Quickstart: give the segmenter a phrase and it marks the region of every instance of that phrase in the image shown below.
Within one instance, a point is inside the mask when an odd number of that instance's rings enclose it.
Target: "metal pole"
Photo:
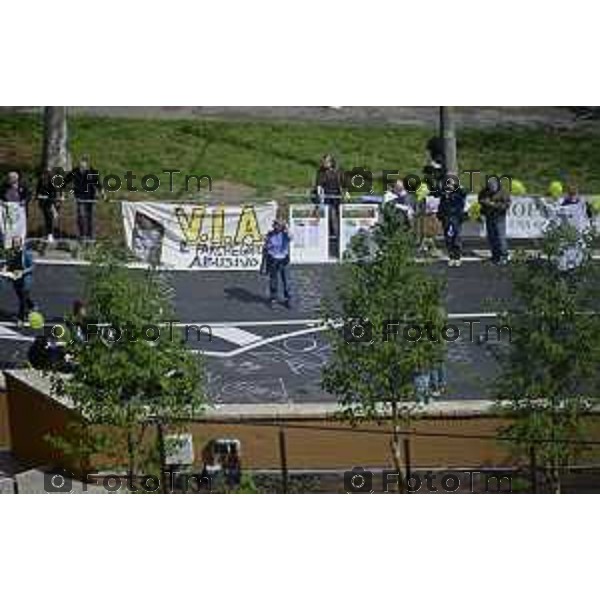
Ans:
[[[166,453],[164,434],[164,426],[159,420],[156,425],[157,427],[157,435],[159,448],[160,460],[160,469],[161,491],[164,494],[169,494],[169,487],[167,484],[167,476]]]
[[[531,489],[531,493],[536,494],[538,493],[537,478],[537,466],[536,451],[533,445],[530,448],[530,475]]]
[[[282,483],[282,490],[284,494],[288,494],[288,478],[287,457],[285,431],[283,427],[280,427],[279,432],[279,446],[281,463]]]

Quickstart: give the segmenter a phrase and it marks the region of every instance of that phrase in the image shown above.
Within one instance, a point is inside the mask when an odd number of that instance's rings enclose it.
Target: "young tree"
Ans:
[[[526,457],[535,452],[536,463],[542,467],[545,481],[552,491],[559,493],[561,488],[561,467],[569,465],[586,450],[582,442],[586,435],[585,418],[598,398],[600,375],[597,366],[600,359],[600,317],[596,315],[599,279],[598,268],[589,256],[590,240],[567,224],[553,225],[545,236],[539,253],[535,256],[517,255],[510,265],[514,302],[501,321],[510,328],[512,340],[507,353],[501,361],[501,373],[496,383],[497,395],[513,423],[502,431],[510,437],[516,455]],[[578,259],[568,268],[568,256]]]
[[[68,348],[75,368],[69,378],[53,375],[54,391],[69,396],[81,420],[83,445],[88,454],[107,450],[105,436],[90,434],[104,424],[124,433],[129,473],[137,475],[144,458],[143,445],[144,435],[150,425],[164,426],[171,421],[197,416],[205,404],[203,365],[198,356],[189,352],[178,328],[160,325],[173,321],[170,304],[171,291],[160,273],[152,269],[141,272],[129,271],[115,252],[100,249],[95,252],[86,283],[86,295],[90,320],[83,338],[73,337]]]
[[[408,423],[415,411],[416,405],[415,375],[429,372],[433,366],[443,360],[445,348],[440,334],[445,326],[442,305],[442,283],[428,274],[423,264],[415,262],[415,240],[400,211],[391,205],[382,211],[382,220],[374,229],[372,236],[356,236],[351,244],[352,260],[342,263],[340,280],[337,289],[337,308],[329,308],[326,317],[333,323],[344,322],[343,328],[332,326],[329,332],[332,348],[332,357],[323,372],[323,388],[338,397],[342,416],[354,423],[363,420],[378,420],[391,417],[393,427],[391,444],[393,460],[400,476],[399,489],[404,492],[406,482],[402,467],[402,451],[400,425]]]

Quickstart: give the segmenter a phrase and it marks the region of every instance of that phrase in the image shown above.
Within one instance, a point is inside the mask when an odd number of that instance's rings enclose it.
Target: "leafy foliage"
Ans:
[[[171,291],[166,282],[157,271],[150,269],[138,274],[125,268],[115,251],[99,248],[93,257],[93,263],[87,277],[86,290],[90,320],[84,339],[73,339],[68,349],[76,366],[71,377],[53,376],[54,390],[71,398],[85,428],[96,426],[115,426],[114,431],[125,431],[130,468],[135,469],[146,429],[151,422],[165,422],[193,417],[201,411],[205,402],[203,365],[198,357],[187,350],[180,330],[160,325],[173,320],[170,307]],[[107,324],[121,335],[108,336]],[[89,447],[89,434],[84,437]]]
[[[337,289],[338,308],[329,308],[326,316],[333,322],[343,320],[345,325],[342,329],[333,327],[329,331],[332,348],[332,357],[323,374],[323,388],[338,397],[343,415],[352,420],[378,418],[396,409],[408,418],[415,407],[409,402],[415,399],[414,376],[417,372],[428,370],[437,362],[443,359],[445,349],[439,334],[444,324],[444,315],[441,306],[442,283],[427,273],[423,265],[415,261],[415,241],[399,210],[392,206],[385,206],[381,222],[373,229],[372,238],[357,235],[353,240],[351,248],[353,260],[343,263]],[[350,328],[355,319],[367,320],[372,328],[372,339],[370,343],[349,341]],[[385,340],[385,333],[393,331],[389,321],[398,323],[399,332]],[[422,327],[422,335],[413,341],[407,338],[417,338],[417,331],[405,329],[410,325]],[[425,332],[426,325],[436,335],[430,336]]]
[[[548,468],[549,483],[556,489],[560,489],[559,468],[572,463],[586,448],[580,443],[586,434],[585,417],[597,402],[600,385],[600,374],[597,367],[600,356],[600,318],[594,311],[597,306],[599,278],[597,265],[589,258],[590,239],[583,238],[567,224],[550,228],[543,242],[541,250],[536,256],[517,255],[511,266],[511,278],[516,304],[506,313],[502,324],[510,327],[512,340],[508,354],[502,360],[501,375],[496,383],[497,395],[515,422],[503,432],[516,439],[512,443],[517,455],[526,455],[535,446],[538,463]],[[561,255],[575,244],[584,242],[584,260],[578,267],[568,270],[559,268]]]

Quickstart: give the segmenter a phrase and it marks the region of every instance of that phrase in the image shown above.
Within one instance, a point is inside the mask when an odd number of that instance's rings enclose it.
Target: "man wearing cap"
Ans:
[[[269,276],[270,280],[270,306],[274,307],[278,299],[279,279],[283,287],[284,305],[289,309],[291,300],[289,279],[290,243],[291,239],[284,221],[277,218],[273,223],[273,228],[266,236],[263,251],[263,268]]]

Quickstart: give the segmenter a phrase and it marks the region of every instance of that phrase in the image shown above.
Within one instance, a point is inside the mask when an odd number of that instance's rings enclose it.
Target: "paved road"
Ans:
[[[211,394],[216,403],[312,402],[333,400],[320,389],[320,371],[328,358],[330,350],[326,337],[316,329],[322,300],[331,295],[335,285],[336,266],[295,266],[292,271],[296,302],[290,311],[282,306],[271,309],[265,301],[267,279],[252,272],[175,272],[165,273],[175,292],[176,317],[184,324],[211,325],[212,338],[193,329],[187,330],[190,348],[205,353]],[[435,275],[447,279],[446,299],[448,311],[460,326],[461,339],[449,345],[449,398],[477,399],[487,397],[486,384],[494,374],[496,366],[494,357],[501,344],[489,343],[481,345],[470,339],[469,325],[462,323],[461,316],[493,312],[499,304],[510,300],[510,286],[505,271],[480,262],[472,262],[450,271],[442,262],[431,266]],[[81,296],[85,266],[63,265],[37,265],[32,296],[39,302],[48,321],[59,320],[68,309],[72,300]],[[23,364],[29,344],[30,331],[17,329],[14,324],[15,299],[10,284],[5,281],[0,284],[0,365],[5,366]],[[482,325],[474,326],[474,334],[481,332],[490,319],[484,319]]]
[[[174,106],[162,107],[158,106],[142,107],[96,106],[92,107],[69,107],[72,114],[115,118],[176,119],[214,118],[219,119],[298,121],[336,123],[410,125],[424,125],[436,130],[438,123],[438,107],[398,107],[386,106],[310,107],[226,106]],[[547,126],[569,128],[598,128],[598,121],[576,121],[573,111],[565,107],[530,107],[505,106],[501,107],[485,106],[487,107],[455,107],[455,118],[457,125],[477,128],[515,125],[524,126]],[[41,107],[5,107],[0,110],[36,112],[41,111]]]

